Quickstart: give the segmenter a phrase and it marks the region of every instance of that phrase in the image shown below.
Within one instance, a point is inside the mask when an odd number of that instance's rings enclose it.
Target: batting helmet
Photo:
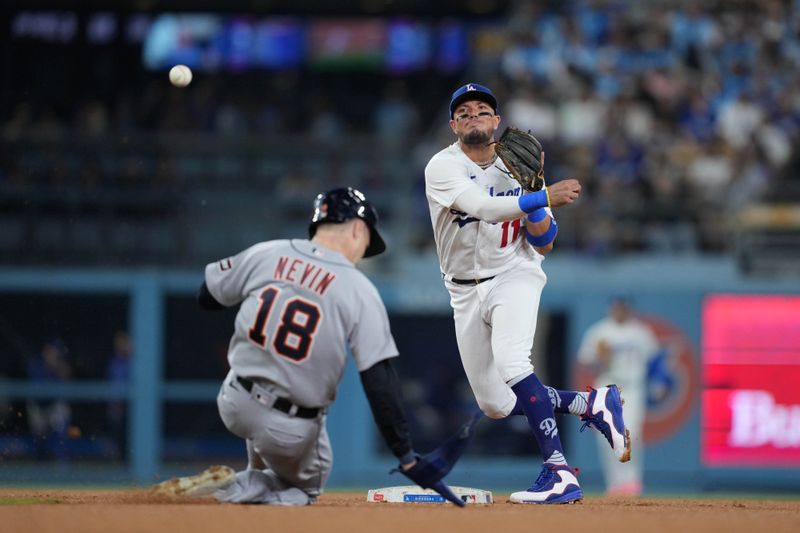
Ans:
[[[378,217],[377,211],[359,190],[348,187],[334,189],[317,195],[314,201],[314,208],[309,227],[309,238],[313,238],[319,225],[325,223],[341,223],[354,218],[360,218],[366,223],[370,231],[370,242],[363,257],[369,257],[377,255],[385,251],[386,245],[376,228]]]
[[[450,117],[452,120],[455,109],[462,103],[469,100],[477,100],[485,102],[491,106],[497,114],[498,105],[496,98],[490,89],[476,83],[467,83],[456,90],[452,95],[449,107],[450,113]]]

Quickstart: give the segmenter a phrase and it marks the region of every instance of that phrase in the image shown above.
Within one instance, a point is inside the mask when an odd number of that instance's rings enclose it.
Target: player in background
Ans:
[[[399,381],[392,360],[399,355],[389,325],[387,312],[375,286],[354,266],[363,258],[383,253],[386,245],[377,230],[377,212],[360,191],[342,187],[317,196],[309,228],[309,239],[275,240],[257,244],[235,255],[207,265],[198,300],[202,307],[211,310],[240,305],[228,351],[230,370],[216,398],[220,415],[228,430],[246,441],[248,468],[235,474],[229,467],[218,466],[192,477],[171,479],[155,487],[156,494],[201,495],[212,493],[222,502],[304,505],[314,502],[322,493],[332,467],[333,455],[326,427],[326,413],[335,398],[350,346],[376,423],[393,454],[399,459],[401,471],[418,485],[435,490],[457,505],[464,505],[441,480],[458,457],[446,449],[434,465],[414,452],[403,408]],[[442,466],[442,457],[450,457],[451,464]]]
[[[565,503],[582,499],[582,493],[574,471],[567,465],[553,412],[578,415],[606,436],[618,459],[625,461],[630,452],[622,415],[621,399],[615,386],[601,388],[589,393],[556,390],[543,385],[535,373],[530,359],[540,298],[547,278],[541,266],[545,254],[552,249],[557,227],[550,208],[568,205],[580,195],[581,186],[577,180],[567,179],[546,187],[544,192],[525,194],[498,158],[493,147],[494,135],[501,121],[495,96],[489,88],[471,82],[454,91],[449,106],[449,125],[458,140],[432,157],[425,169],[426,191],[442,276],[451,297],[457,341],[464,369],[479,406],[488,417],[499,419],[511,415],[525,415],[545,459],[539,475],[529,489],[511,494],[511,501],[517,503]]]
[[[643,488],[643,444],[641,438],[646,410],[646,375],[649,362],[658,350],[658,342],[649,326],[635,318],[629,299],[619,296],[613,299],[609,307],[608,316],[593,324],[584,334],[578,353],[578,362],[594,379],[595,387],[608,383],[615,383],[625,391],[625,425],[637,438],[639,443],[629,465],[624,467],[602,453],[601,459],[608,495],[639,495]]]

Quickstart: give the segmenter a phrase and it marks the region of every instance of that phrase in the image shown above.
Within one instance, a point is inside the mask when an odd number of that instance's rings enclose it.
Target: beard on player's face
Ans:
[[[486,145],[490,142],[492,135],[492,130],[481,130],[476,128],[463,133],[459,136],[459,139],[462,144],[471,146]]]

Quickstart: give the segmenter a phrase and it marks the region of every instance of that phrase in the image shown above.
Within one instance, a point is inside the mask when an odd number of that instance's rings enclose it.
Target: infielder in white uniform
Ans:
[[[172,479],[157,486],[154,492],[172,495],[201,495],[212,493],[223,502],[301,505],[312,503],[321,494],[332,467],[332,451],[326,427],[326,411],[335,398],[350,347],[377,425],[391,450],[400,461],[400,470],[416,484],[435,490],[458,505],[464,505],[441,480],[460,454],[442,445],[434,465],[413,451],[402,404],[399,382],[391,361],[398,355],[385,308],[374,285],[355,266],[361,259],[382,253],[386,247],[376,228],[378,214],[361,192],[351,188],[339,188],[317,196],[309,229],[310,240],[277,240],[259,243],[234,256],[208,264],[197,301],[209,310],[239,305],[228,353],[230,371],[217,396],[219,414],[229,430],[246,441],[248,468],[235,474],[229,467],[215,466],[196,476]]]
[[[565,503],[581,499],[582,495],[574,470],[567,466],[553,412],[577,414],[606,436],[618,459],[625,461],[630,455],[629,442],[622,417],[621,398],[615,385],[586,393],[560,391],[544,386],[535,374],[530,358],[540,298],[546,279],[542,266],[543,256],[552,249],[557,227],[550,208],[568,205],[579,196],[581,186],[576,179],[563,180],[534,193],[525,194],[496,155],[493,145],[494,135],[501,121],[495,96],[488,88],[470,82],[456,90],[451,98],[449,124],[458,141],[434,155],[425,169],[426,191],[442,275],[451,297],[457,341],[464,370],[480,408],[491,418],[503,418],[512,414],[525,415],[542,452],[544,463],[539,477],[527,490],[513,493],[510,501],[517,503]]]
[[[601,458],[608,495],[639,495],[643,488],[643,444],[641,438],[646,412],[646,374],[649,361],[656,353],[659,345],[651,329],[641,321],[634,317],[629,301],[625,298],[617,297],[611,303],[608,316],[593,325],[585,332],[578,353],[578,360],[595,378],[595,384],[615,383],[625,390],[625,420],[627,428],[639,438],[639,445],[629,465],[622,466],[602,453]]]

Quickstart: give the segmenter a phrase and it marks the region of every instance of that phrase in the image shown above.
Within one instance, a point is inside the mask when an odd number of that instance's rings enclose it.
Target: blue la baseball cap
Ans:
[[[462,102],[469,100],[479,100],[490,104],[497,114],[497,101],[492,91],[487,87],[474,83],[467,83],[455,91],[452,96],[449,107],[451,120],[453,117],[454,111]]]

